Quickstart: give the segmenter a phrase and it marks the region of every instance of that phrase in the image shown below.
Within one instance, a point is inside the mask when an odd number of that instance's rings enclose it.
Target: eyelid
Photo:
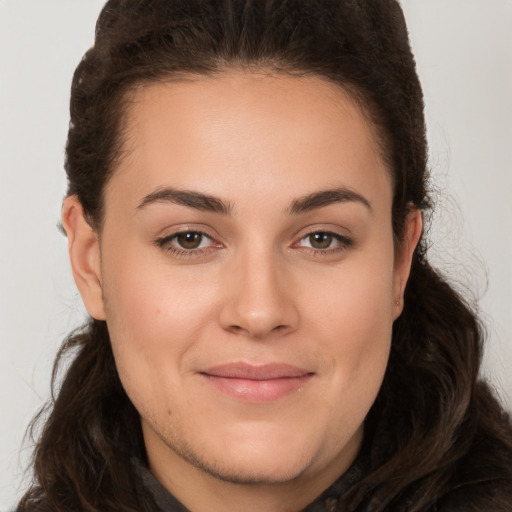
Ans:
[[[215,237],[204,229],[191,226],[183,226],[166,235],[156,238],[154,242],[157,246],[168,253],[177,257],[199,257],[211,252],[214,250],[222,248],[223,244],[217,241]],[[192,249],[188,249],[170,246],[171,242],[181,235],[188,233],[194,233],[199,234],[210,240],[211,244],[207,247]]]
[[[326,233],[330,234],[334,236],[348,239],[352,239],[352,231],[347,227],[336,224],[330,223],[313,223],[304,227],[297,231],[293,238],[296,240],[300,240],[306,237],[316,233]]]
[[[170,254],[178,258],[189,257],[201,257],[208,255],[217,250],[226,247],[223,243],[218,241],[219,237],[211,234],[210,230],[189,225],[183,225],[175,228],[172,232],[157,238],[153,241],[159,248]],[[291,249],[297,249],[305,253],[309,253],[313,256],[323,256],[334,255],[345,251],[354,245],[354,240],[350,237],[339,232],[341,228],[338,226],[328,226],[316,225],[307,227],[294,237],[294,241],[290,246]],[[189,249],[171,245],[174,240],[181,235],[188,233],[198,233],[210,241],[207,247],[189,248]],[[335,242],[334,247],[320,248],[310,247],[302,245],[302,242],[309,237],[319,233],[331,236]]]
[[[347,250],[354,245],[354,241],[352,238],[340,233],[334,229],[320,226],[313,227],[310,227],[307,231],[300,234],[296,239],[297,241],[292,244],[292,248],[299,249],[309,253],[314,256],[324,256],[333,255]],[[317,233],[320,233],[332,236],[337,241],[339,245],[335,247],[329,247],[324,249],[311,247],[307,247],[299,245],[303,240]]]

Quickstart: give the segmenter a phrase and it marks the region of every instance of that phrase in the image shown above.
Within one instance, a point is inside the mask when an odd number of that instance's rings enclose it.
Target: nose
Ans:
[[[230,267],[225,290],[226,295],[220,315],[220,322],[223,328],[231,332],[241,334],[257,339],[262,339],[271,335],[284,334],[294,331],[297,327],[299,322],[299,312],[294,299],[294,291],[293,280],[290,270],[285,268],[286,264],[279,261],[279,257],[271,254],[260,254],[249,254],[240,258]]]

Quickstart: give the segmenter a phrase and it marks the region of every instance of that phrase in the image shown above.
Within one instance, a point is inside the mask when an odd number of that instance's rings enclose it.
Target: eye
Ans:
[[[207,236],[202,233],[198,232],[185,232],[174,235],[174,242],[181,248],[189,250],[192,250],[200,248],[208,238]]]
[[[175,233],[157,240],[156,241],[157,245],[173,255],[180,256],[199,256],[210,250],[220,246],[209,236],[207,234],[200,231],[187,230]]]
[[[331,233],[323,232],[316,232],[318,233],[313,233],[307,236],[306,238],[311,247],[317,249],[327,249],[333,244],[334,238]]]
[[[352,245],[352,240],[346,237],[336,233],[327,231],[316,231],[308,234],[300,239],[296,246],[297,247],[311,250],[312,252],[324,254],[332,254],[346,249]]]

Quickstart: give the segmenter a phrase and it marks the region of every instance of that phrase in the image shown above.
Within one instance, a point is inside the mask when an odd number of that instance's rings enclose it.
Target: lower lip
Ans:
[[[261,403],[274,401],[296,392],[300,392],[311,378],[312,374],[299,377],[287,377],[264,380],[258,380],[238,378],[232,378],[203,374],[214,387],[223,393],[243,401],[257,403]]]

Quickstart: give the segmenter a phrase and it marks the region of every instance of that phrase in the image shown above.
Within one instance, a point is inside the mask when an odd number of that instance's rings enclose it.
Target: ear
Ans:
[[[409,276],[414,252],[422,234],[423,228],[423,218],[421,210],[415,207],[411,207],[406,217],[402,241],[398,243],[395,251],[394,274],[394,299],[393,318],[396,319],[401,313],[403,309],[405,289]]]
[[[62,209],[62,223],[68,239],[68,246],[70,261],[75,282],[78,288],[85,306],[90,315],[97,320],[105,320],[105,315],[101,284],[100,247],[98,235],[87,221],[81,204],[77,196],[73,195],[67,197],[64,201]]]

